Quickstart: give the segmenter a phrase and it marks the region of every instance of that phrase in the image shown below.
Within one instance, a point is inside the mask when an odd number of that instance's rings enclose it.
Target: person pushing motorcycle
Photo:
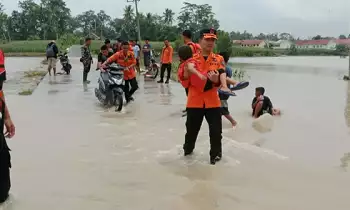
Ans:
[[[124,89],[126,101],[128,103],[133,100],[132,96],[137,89],[139,88],[138,85],[136,78],[135,65],[136,67],[136,59],[134,55],[133,51],[130,51],[130,46],[128,42],[123,42],[122,45],[122,50],[115,53],[104,62],[101,66],[102,68],[106,68],[106,65],[114,62],[125,68],[124,71],[125,89]],[[130,88],[131,85],[131,90]]]

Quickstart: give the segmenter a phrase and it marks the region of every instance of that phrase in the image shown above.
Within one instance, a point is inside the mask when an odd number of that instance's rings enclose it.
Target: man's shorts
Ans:
[[[48,59],[48,67],[51,68],[56,68],[56,64],[57,60],[56,58],[51,57],[49,58]]]
[[[228,104],[227,100],[221,100],[221,114],[224,115],[229,115],[230,113],[228,109]]]

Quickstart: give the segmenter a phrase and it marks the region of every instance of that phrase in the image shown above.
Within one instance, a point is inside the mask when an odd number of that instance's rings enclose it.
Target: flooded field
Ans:
[[[208,133],[207,124],[203,123],[194,156],[190,158],[182,158],[182,148],[185,119],[180,116],[186,100],[184,90],[178,84],[162,85],[140,79],[140,89],[135,96],[136,100],[121,113],[103,109],[96,101],[94,94],[98,72],[92,71],[90,76],[91,84],[83,87],[81,67],[78,59],[72,59],[73,71],[71,76],[46,77],[32,96],[24,97],[9,94],[7,98],[17,129],[17,136],[8,142],[12,149],[13,168],[12,172],[14,201],[12,210],[36,210],[41,209],[60,210],[64,209],[105,210],[232,210],[330,210],[349,210],[350,177],[344,164],[344,153],[350,152],[349,104],[350,85],[338,78],[346,72],[347,60],[330,57],[297,58],[237,58],[232,60],[238,68],[243,66],[250,78],[251,86],[236,92],[238,96],[229,100],[229,109],[239,124],[235,132],[224,118],[223,161],[215,166],[208,165]],[[273,131],[266,134],[258,133],[251,128],[250,106],[255,86],[264,86],[268,95],[276,107],[281,108],[283,115],[275,120]]]

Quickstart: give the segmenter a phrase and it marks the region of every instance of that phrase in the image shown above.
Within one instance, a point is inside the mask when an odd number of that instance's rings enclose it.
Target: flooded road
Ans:
[[[136,100],[121,113],[103,109],[93,95],[98,73],[93,71],[89,77],[92,83],[85,87],[81,83],[82,75],[79,59],[72,59],[73,67],[71,76],[46,77],[32,96],[24,97],[9,95],[7,99],[17,128],[17,136],[8,142],[12,148],[13,166],[12,172],[14,201],[13,210],[36,210],[41,209],[60,210],[64,209],[143,210],[292,210],[300,209],[311,210],[349,210],[350,176],[340,165],[342,156],[350,150],[350,130],[347,124],[349,113],[349,84],[338,79],[338,75],[346,72],[346,64],[342,69],[339,64],[328,64],[334,67],[334,71],[307,65],[318,62],[317,58],[310,58],[302,67],[308,71],[297,71],[300,67],[274,61],[269,58],[262,63],[254,58],[232,60],[239,66],[243,66],[250,78],[252,86],[237,92],[238,96],[229,100],[230,111],[240,124],[236,131],[232,130],[228,122],[224,120],[223,161],[215,166],[208,165],[208,125],[204,123],[192,158],[182,158],[182,148],[185,119],[180,116],[185,102],[185,92],[178,84],[162,85],[140,79],[140,89],[135,96]],[[255,86],[264,86],[274,105],[282,109],[283,115],[275,120],[275,125],[272,132],[265,134],[258,133],[251,128],[250,106]],[[283,58],[292,63],[301,63]]]

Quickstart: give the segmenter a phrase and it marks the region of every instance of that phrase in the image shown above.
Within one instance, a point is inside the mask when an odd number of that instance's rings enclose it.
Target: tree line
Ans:
[[[18,2],[19,9],[12,11],[11,15],[7,15],[4,11],[4,6],[0,3],[0,40],[4,40],[8,41],[15,40],[41,40],[58,39],[68,34],[80,37],[90,36],[94,38],[108,38],[113,39],[120,37],[125,40],[137,38],[137,28],[135,11],[131,5],[125,6],[123,17],[120,19],[111,17],[102,10],[97,12],[92,10],[86,11],[76,16],[72,16],[70,10],[67,6],[64,0],[41,0],[38,4],[33,0],[24,0]],[[139,13],[141,32],[142,38],[147,38],[153,41],[162,41],[166,39],[173,41],[179,38],[179,34],[186,29],[191,29],[197,38],[200,28],[205,28],[212,27],[216,29],[220,28],[219,21],[216,19],[211,6],[207,4],[194,4],[185,2],[177,16],[171,9],[166,8],[162,14],[144,13]],[[231,31],[233,32],[225,32],[229,39],[234,40],[242,40],[253,39],[277,41],[281,39],[286,40],[295,40],[300,39],[294,37],[289,33],[275,33],[267,34],[261,33],[257,35],[247,32]],[[350,35],[340,35],[339,38],[350,38]],[[318,35],[312,39],[320,39],[325,37]]]

